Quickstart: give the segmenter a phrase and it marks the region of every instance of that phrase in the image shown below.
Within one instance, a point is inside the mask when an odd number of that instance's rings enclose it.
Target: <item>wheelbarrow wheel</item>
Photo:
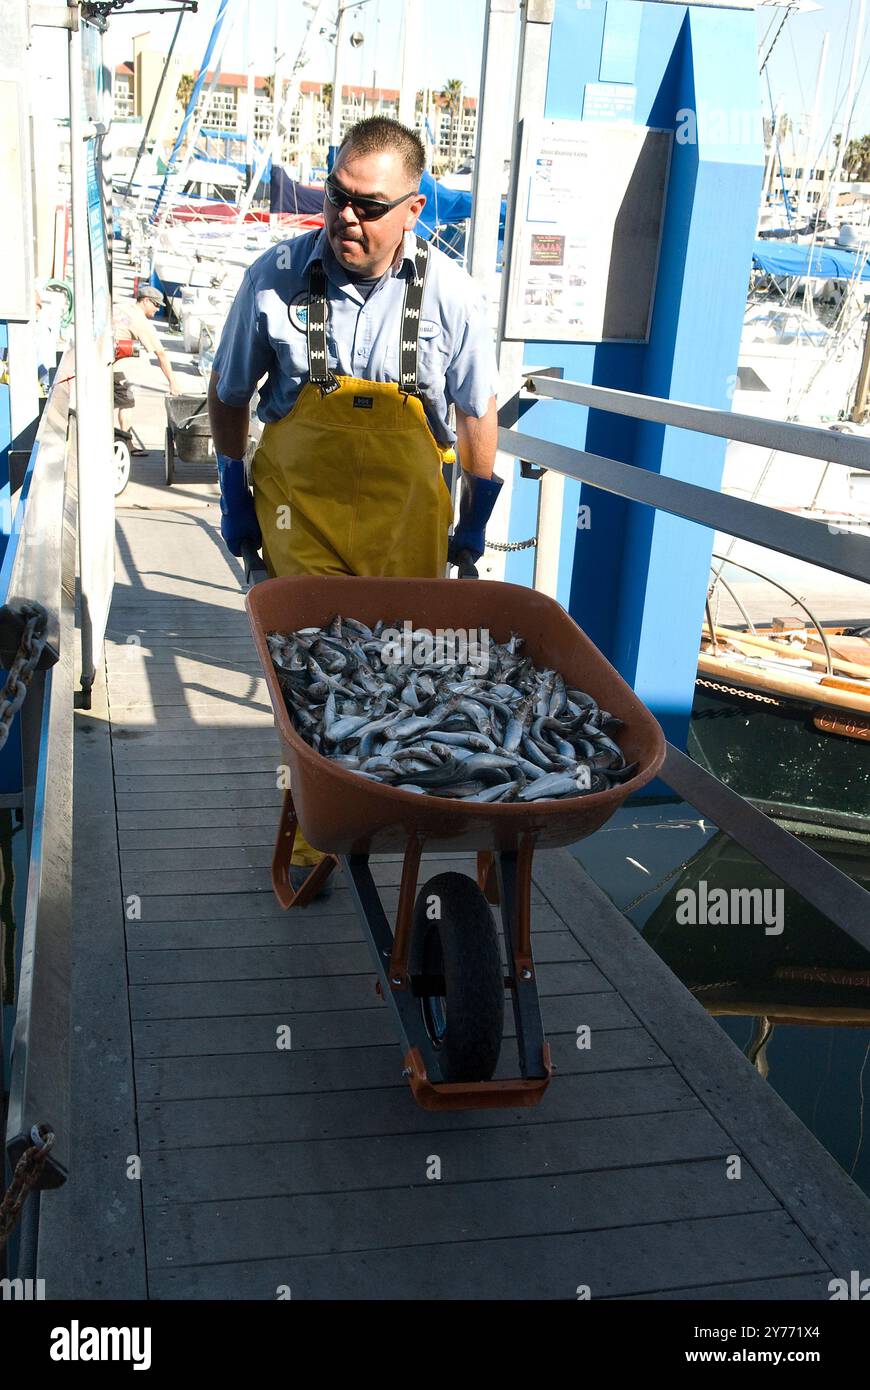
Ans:
[[[449,872],[435,876],[420,889],[415,906],[413,939],[416,970],[423,1018],[432,1053],[437,1057],[443,1081],[482,1081],[491,1079],[497,1065],[503,1032],[504,1002],[504,977],[496,925],[486,900],[475,882],[464,874]]]

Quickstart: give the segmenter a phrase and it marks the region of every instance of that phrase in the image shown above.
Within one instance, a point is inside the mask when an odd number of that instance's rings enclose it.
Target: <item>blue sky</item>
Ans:
[[[420,87],[428,80],[430,86],[441,87],[451,76],[461,79],[472,93],[478,91],[485,6],[482,0],[424,0],[421,6],[422,30]],[[365,37],[362,46],[348,50],[344,69],[346,81],[370,86],[374,75],[378,86],[399,86],[403,0],[369,0],[346,16],[347,33],[357,31]],[[106,40],[113,65],[132,52],[132,36],[147,27],[162,46],[168,44],[176,21],[166,16],[149,16],[138,24],[130,17],[120,17],[112,23]],[[250,31],[258,72],[273,70],[276,0],[250,0],[252,19]],[[198,14],[185,17],[179,41],[179,48],[196,59],[202,54],[218,7],[218,0],[201,0]],[[295,57],[311,12],[299,0],[280,0],[287,50]],[[328,80],[332,77],[333,49],[327,39],[318,38],[309,46],[310,60],[303,75],[315,80]],[[223,67],[228,71],[245,70],[244,22],[239,18],[228,39]],[[322,26],[336,10],[332,0],[322,6]],[[247,0],[237,0],[243,17]]]
[[[816,13],[792,15],[780,36],[770,63],[772,98],[784,97],[784,108],[796,119],[811,109],[822,37],[827,29],[830,37],[822,106],[824,130],[833,118],[842,123],[859,0],[820,0],[822,8]],[[422,0],[422,69],[417,83],[440,87],[449,77],[460,77],[469,92],[478,92],[485,0]],[[402,0],[369,0],[349,15],[348,26],[364,35],[363,45],[350,52],[345,72],[347,81],[397,87],[400,75]],[[251,0],[251,39],[258,71],[272,70],[277,2],[281,4],[287,50],[296,53],[310,11],[298,0]],[[149,16],[138,23],[130,16],[111,21],[106,50],[113,65],[132,52],[132,35],[148,25],[157,45],[167,45],[175,20],[167,16]],[[185,18],[179,47],[190,56],[192,68],[204,47],[219,0],[201,0],[199,14]],[[314,80],[329,80],[332,73],[332,47],[325,38],[316,38],[305,74]],[[244,70],[246,58],[243,22],[239,21],[228,42],[224,65],[227,70]],[[852,134],[870,133],[870,71],[866,73],[857,104]],[[784,10],[760,7],[756,16],[759,44],[778,27]],[[864,26],[860,75],[870,54],[870,42]],[[767,104],[767,82],[760,82],[760,95]],[[322,7],[327,16],[335,9],[331,0]],[[835,116],[837,93],[842,99],[839,115]]]
[[[774,101],[781,95],[785,98],[784,109],[794,116],[811,110],[823,37],[826,30],[830,35],[821,109],[824,117],[823,132],[834,119],[834,130],[839,130],[845,115],[845,103],[858,14],[858,0],[818,0],[822,7],[818,12],[792,15],[778,39],[770,64],[771,76],[770,86]],[[851,135],[870,133],[870,70],[865,70],[870,48],[866,24],[862,37],[859,81],[860,85]],[[759,10],[757,16],[760,36],[765,37],[772,19],[774,23],[771,38],[784,12],[780,9],[772,10],[765,7]],[[839,114],[835,115],[838,96],[841,100]],[[766,82],[762,91],[767,102]]]

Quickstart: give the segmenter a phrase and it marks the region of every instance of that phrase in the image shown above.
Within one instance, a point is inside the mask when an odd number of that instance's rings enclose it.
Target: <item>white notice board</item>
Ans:
[[[592,342],[646,342],[653,303],[673,132],[620,122],[536,119],[524,122],[510,263],[505,334],[508,339]]]

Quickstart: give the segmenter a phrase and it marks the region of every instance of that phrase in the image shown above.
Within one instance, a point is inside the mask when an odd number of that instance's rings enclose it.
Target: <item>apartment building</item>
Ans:
[[[473,97],[431,89],[417,94],[415,124],[427,147],[429,165],[437,174],[464,165],[474,153],[477,121],[477,100]],[[289,117],[282,150],[284,162],[306,176],[305,171],[326,161],[331,127],[331,85],[325,82],[301,81],[298,98]],[[245,136],[248,126],[248,75],[221,72],[215,81],[211,71],[205,77],[198,115],[200,124]],[[159,81],[159,68],[149,60],[157,55],[138,51],[131,62],[118,64],[114,74],[114,110],[117,121],[147,116]],[[342,89],[341,134],[359,120],[372,115],[398,116],[400,93],[397,89],[347,84]],[[254,78],[253,132],[255,141],[261,145],[271,129],[274,109],[271,78],[259,75]],[[164,143],[175,138],[182,119],[193,75],[170,74],[168,80],[172,103],[163,132]]]
[[[135,117],[134,86],[134,69],[132,63],[122,63],[115,68],[113,79],[113,112],[115,120],[128,120]]]

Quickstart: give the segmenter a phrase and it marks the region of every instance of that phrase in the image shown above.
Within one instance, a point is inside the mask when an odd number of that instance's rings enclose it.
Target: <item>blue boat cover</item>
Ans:
[[[281,165],[272,164],[270,191],[270,213],[305,214],[321,214],[323,210],[323,189],[299,183],[290,177]]]
[[[418,221],[417,228],[420,235],[427,239],[431,237],[435,224],[444,225],[465,221],[471,217],[472,197],[470,192],[447,188],[437,182],[428,171],[424,170],[420,184],[420,192],[426,196],[427,201]]]
[[[753,264],[758,268],[774,275],[829,279],[855,279],[870,280],[870,262],[865,254],[837,247],[824,247],[764,241],[755,241],[753,248]]]

